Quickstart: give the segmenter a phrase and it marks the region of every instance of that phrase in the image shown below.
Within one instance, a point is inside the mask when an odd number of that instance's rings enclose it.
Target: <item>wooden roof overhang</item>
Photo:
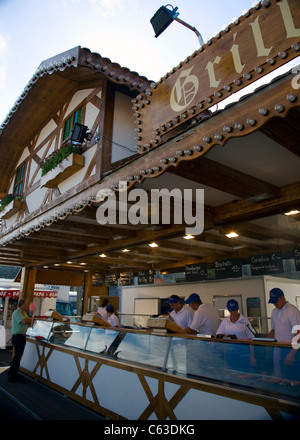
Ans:
[[[56,117],[57,109],[71,97],[77,90],[92,86],[94,80],[99,82],[99,78],[107,79],[125,90],[133,96],[149,87],[149,80],[110,60],[102,57],[97,53],[93,53],[88,49],[79,46],[42,62],[24,89],[0,127],[0,152],[2,169],[7,171],[0,174],[0,196],[7,194],[11,177],[14,173],[18,161],[24,149],[34,137],[36,133],[52,119]]]
[[[223,258],[241,258],[245,261],[254,255],[281,251],[287,255],[300,245],[299,215],[288,219],[282,213],[300,207],[299,156],[299,109],[300,91],[292,88],[293,73],[289,73],[225,108],[154,149],[136,157],[122,167],[109,173],[98,183],[88,187],[84,184],[58,198],[27,217],[25,224],[16,224],[1,240],[1,263],[41,268],[45,266],[62,270],[115,272],[134,271],[147,268],[171,270],[181,270],[185,265],[202,261],[210,263]],[[205,188],[205,203],[204,232],[193,240],[187,241],[183,239],[186,225],[171,224],[147,225],[129,225],[113,224],[102,226],[95,220],[99,201],[96,196],[100,190],[109,189],[119,193],[119,183],[126,181],[128,190],[138,187],[147,189],[164,187],[167,181],[172,187]],[[249,166],[254,157],[261,167],[259,156],[264,145],[269,142],[271,148],[262,178]],[[240,149],[245,153],[242,167],[232,165],[236,163],[234,154]],[[227,239],[223,233],[232,229],[238,230],[240,236],[234,240]],[[155,240],[160,246],[153,249],[147,245]],[[131,253],[124,253],[125,247]],[[261,145],[257,144],[257,139],[261,140]]]

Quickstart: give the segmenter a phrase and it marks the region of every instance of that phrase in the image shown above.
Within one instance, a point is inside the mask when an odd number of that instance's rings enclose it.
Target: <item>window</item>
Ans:
[[[63,142],[64,142],[70,137],[73,127],[76,122],[78,123],[82,123],[83,115],[83,107],[81,106],[71,114],[65,122],[63,132]]]
[[[256,318],[262,317],[261,316],[261,307],[260,298],[256,297],[251,297],[253,298],[247,298],[247,316],[256,319],[251,320],[252,327],[255,328],[260,328],[260,324],[259,322],[260,320]]]
[[[16,196],[21,196],[25,173],[25,161],[22,165],[17,168],[16,173],[14,185],[13,194]]]
[[[247,298],[247,316],[252,317],[257,317],[261,316],[261,311],[260,298],[256,297],[251,297],[253,298]]]

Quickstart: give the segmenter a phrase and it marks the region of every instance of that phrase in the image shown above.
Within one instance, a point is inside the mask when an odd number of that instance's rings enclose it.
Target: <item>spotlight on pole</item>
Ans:
[[[174,7],[169,4],[168,5],[160,7],[153,16],[150,21],[154,30],[156,39],[173,21],[176,21],[193,31],[197,36],[201,47],[203,44],[203,39],[199,31],[194,27],[185,22],[178,18],[179,12],[178,12],[178,7]],[[173,9],[170,9],[166,6],[169,6]]]

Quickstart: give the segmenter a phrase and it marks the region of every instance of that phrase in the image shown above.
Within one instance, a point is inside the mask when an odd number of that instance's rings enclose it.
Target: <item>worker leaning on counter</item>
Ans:
[[[272,304],[276,307],[272,310],[271,319],[271,330],[268,337],[274,338],[279,342],[290,342],[293,337],[292,331],[295,326],[300,326],[300,313],[296,306],[292,305],[285,299],[284,292],[279,288],[272,288],[269,293],[269,304]],[[296,330],[297,334],[300,333],[300,330]]]
[[[185,302],[185,304],[189,304],[189,307],[195,312],[192,321],[189,325],[185,327],[185,332],[188,334],[194,334],[196,333],[215,336],[218,327],[220,323],[220,321],[218,313],[214,306],[210,304],[203,304],[201,299],[199,295],[195,293],[191,293]]]
[[[169,316],[174,319],[174,320],[178,325],[184,329],[184,328],[189,327],[192,321],[193,317],[193,312],[189,308],[184,306],[181,302],[180,298],[176,295],[173,295],[169,297],[168,302],[172,311]]]
[[[272,288],[269,293],[269,303],[274,305],[271,316],[271,330],[268,337],[275,338],[278,343],[290,343],[293,339],[295,333],[297,334],[296,339],[299,340],[300,326],[300,313],[296,306],[289,303],[286,299],[283,291],[279,288]],[[287,352],[283,352],[277,347],[273,351],[274,375],[277,379],[281,378],[284,384],[286,379],[292,380],[295,383],[299,383],[292,366],[299,362],[299,356],[300,350],[293,348]],[[298,343],[296,343],[297,349],[298,347]]]
[[[239,339],[252,339],[255,334],[250,322],[248,318],[240,314],[239,310],[239,306],[238,302],[234,299],[230,299],[227,303],[227,309],[229,312],[229,316],[224,319],[221,323],[217,331],[217,335],[235,335]]]
[[[16,381],[22,377],[19,373],[19,368],[21,359],[25,348],[26,342],[26,333],[27,329],[31,324],[31,319],[26,312],[29,310],[29,304],[25,299],[21,299],[18,303],[18,308],[13,312],[12,317],[12,344],[14,348],[14,356],[10,368],[8,372],[8,381]]]

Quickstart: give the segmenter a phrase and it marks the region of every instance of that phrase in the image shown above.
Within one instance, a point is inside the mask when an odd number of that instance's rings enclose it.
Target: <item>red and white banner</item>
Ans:
[[[34,293],[34,297],[37,298],[57,298],[58,296],[58,291],[48,290],[35,290]],[[6,289],[0,289],[0,297],[8,297],[15,298],[19,297],[19,293],[20,293],[19,289],[10,289],[4,290]]]

